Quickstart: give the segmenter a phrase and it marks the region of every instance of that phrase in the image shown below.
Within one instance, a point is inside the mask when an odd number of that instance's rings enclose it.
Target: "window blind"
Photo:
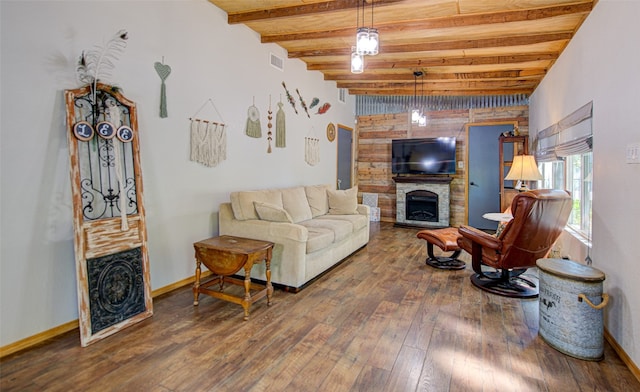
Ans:
[[[537,135],[535,146],[535,154],[537,162],[547,162],[559,160],[566,156],[586,153],[592,151],[592,112],[593,102],[589,102],[560,121],[541,131]]]

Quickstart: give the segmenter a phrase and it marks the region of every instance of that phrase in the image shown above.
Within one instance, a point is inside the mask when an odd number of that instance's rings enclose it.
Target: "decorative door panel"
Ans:
[[[98,84],[94,92],[92,86],[65,91],[75,236],[74,241],[75,251],[81,345],[85,346],[114,333],[123,328],[152,316],[152,304],[145,218],[136,111],[135,103],[128,100],[112,86]]]

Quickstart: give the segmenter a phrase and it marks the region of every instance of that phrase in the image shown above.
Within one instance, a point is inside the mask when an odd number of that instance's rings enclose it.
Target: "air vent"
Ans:
[[[270,53],[270,65],[277,69],[283,72],[284,62],[283,58],[279,57],[276,55],[272,53]]]
[[[346,103],[346,89],[344,88],[340,88],[339,91],[339,102],[344,103]]]

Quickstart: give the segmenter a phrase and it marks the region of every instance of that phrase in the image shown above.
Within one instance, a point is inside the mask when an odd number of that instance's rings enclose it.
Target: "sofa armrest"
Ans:
[[[358,204],[357,209],[358,214],[369,216],[370,214],[370,207],[367,205],[362,204]]]

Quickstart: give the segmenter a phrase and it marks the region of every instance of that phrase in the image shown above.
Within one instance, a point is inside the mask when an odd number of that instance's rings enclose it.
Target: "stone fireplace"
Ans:
[[[396,184],[396,224],[402,226],[415,226],[429,228],[449,227],[450,223],[450,187],[451,177],[432,177],[410,176],[394,177]]]

